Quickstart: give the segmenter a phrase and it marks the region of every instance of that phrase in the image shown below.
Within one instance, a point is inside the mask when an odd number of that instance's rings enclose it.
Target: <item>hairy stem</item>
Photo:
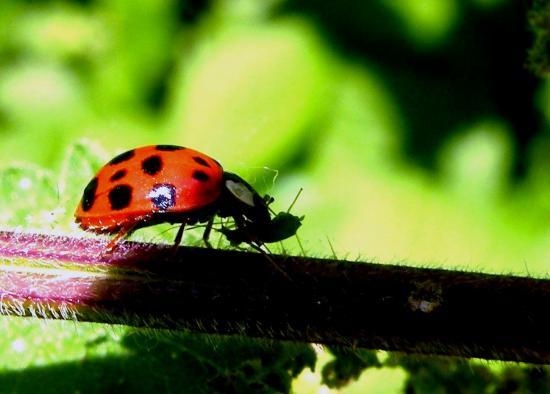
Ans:
[[[427,354],[435,354],[542,363],[550,363],[550,284],[548,280],[334,260],[250,253],[225,250],[182,247],[175,251],[169,246],[126,242],[110,255],[104,255],[106,241],[34,234],[0,232],[0,313],[43,318],[59,318],[173,329],[188,329],[199,332],[230,334]]]

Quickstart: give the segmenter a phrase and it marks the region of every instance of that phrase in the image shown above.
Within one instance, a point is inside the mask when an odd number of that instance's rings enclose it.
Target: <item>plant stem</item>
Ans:
[[[45,318],[58,318],[172,329],[187,329],[199,332],[241,335],[426,354],[434,354],[543,363],[550,363],[550,280],[347,261],[243,252],[227,250],[181,247],[175,252],[170,246],[129,242],[122,243],[111,255],[103,255],[106,240],[5,232],[0,232],[0,313]],[[282,275],[274,263],[287,274]]]

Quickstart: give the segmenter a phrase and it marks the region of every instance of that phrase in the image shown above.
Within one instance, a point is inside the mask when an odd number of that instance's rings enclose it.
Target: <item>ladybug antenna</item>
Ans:
[[[271,195],[266,194],[263,198],[267,208],[271,214],[275,215],[276,214],[275,212],[270,206],[274,201],[274,197],[270,196]]]
[[[289,207],[286,212],[289,213],[297,201],[299,197],[303,190],[303,188],[300,188],[294,199]]]

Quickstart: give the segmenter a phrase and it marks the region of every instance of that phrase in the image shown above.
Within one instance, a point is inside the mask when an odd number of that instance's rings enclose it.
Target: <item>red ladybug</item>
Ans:
[[[204,242],[210,247],[208,240],[215,216],[233,218],[235,225],[233,229],[224,228],[220,230],[234,246],[243,242],[256,246],[269,242],[277,242],[296,234],[302,219],[283,211],[272,219],[269,204],[274,200],[268,196],[262,197],[245,181],[237,175],[224,171],[220,164],[212,158],[195,150],[173,145],[153,145],[134,149],[120,154],[107,163],[87,185],[75,213],[76,222],[84,229],[97,233],[107,233],[116,234],[107,247],[112,249],[120,239],[137,229],[165,222],[181,224],[175,240],[175,246],[180,244],[186,224],[207,223],[203,235]]]

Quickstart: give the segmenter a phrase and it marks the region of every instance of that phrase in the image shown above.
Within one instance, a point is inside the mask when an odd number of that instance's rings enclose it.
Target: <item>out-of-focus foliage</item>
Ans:
[[[543,0],[534,0],[533,10],[529,14],[529,20],[531,28],[535,34],[535,42],[529,52],[529,65],[531,69],[541,77],[550,75],[550,2]]]
[[[228,28],[222,35],[211,37],[201,43],[191,61],[185,62],[177,75],[177,95],[170,104],[170,114],[174,140],[179,137],[181,130],[185,130],[186,143],[198,149],[216,153],[216,157],[224,163],[232,163],[237,166],[247,166],[251,163],[280,164],[290,159],[300,148],[304,132],[320,115],[328,103],[327,96],[331,94],[330,86],[332,79],[327,71],[326,60],[318,38],[307,24],[298,19],[273,22],[267,26],[261,25],[240,26]]]
[[[402,388],[394,387],[407,393],[487,393],[502,394],[512,392],[522,394],[535,393],[540,394],[547,393],[550,389],[550,368],[543,366],[530,366],[524,365],[491,363],[478,360],[469,361],[454,358],[440,357],[415,356],[363,350],[339,349],[330,349],[334,358],[325,364],[322,373],[324,382],[328,387],[337,388],[347,385],[347,392],[361,392],[361,381],[355,382],[362,373],[366,375],[370,371],[382,369],[392,370],[398,368],[402,368],[409,373]],[[391,386],[386,384],[386,391]]]
[[[525,3],[508,0],[371,1],[253,0],[143,0],[29,1],[7,0],[0,1],[0,190],[0,226],[77,234],[71,217],[82,190],[99,166],[114,154],[142,144],[165,143],[185,145],[204,151],[276,198],[276,209],[286,209],[301,186],[305,189],[292,212],[306,217],[299,234],[308,255],[331,255],[328,237],[338,256],[360,256],[378,261],[545,275],[550,257],[550,81],[536,78],[525,66],[530,48],[531,69],[547,69],[547,2],[537,1],[529,20]],[[306,368],[292,386],[299,392],[318,392],[323,375],[327,383],[353,392],[453,391],[505,392],[507,388],[545,392],[546,371],[499,365],[500,373],[480,364],[399,358],[379,359],[338,351],[334,359],[319,351],[316,372],[307,370],[315,358],[309,347],[292,350],[241,343],[241,347],[203,341],[201,353],[194,350],[193,337],[141,338],[139,346],[128,346],[126,331],[115,335],[108,328],[47,324],[5,319],[0,375],[19,392],[30,392],[68,376],[76,376],[64,388],[94,393],[94,378],[118,390],[179,391],[178,378],[185,377],[190,393],[204,383],[221,391],[289,390],[291,378]],[[175,235],[167,225],[138,231],[135,237],[147,240],[169,240]],[[288,252],[301,253],[296,241],[290,240],[283,245]],[[143,370],[155,372],[136,379]],[[210,365],[225,357],[226,364]]]
[[[331,361],[326,363],[323,368],[322,372],[323,382],[330,387],[340,388],[349,384],[351,380],[356,380],[366,368],[378,367],[383,366],[378,359],[376,352],[367,350],[354,350],[342,348],[331,348],[331,353],[336,357]]]
[[[30,166],[16,166],[4,169],[0,173],[0,202],[2,223],[4,226],[39,227],[45,224],[49,227],[56,212],[58,201],[55,180],[51,173],[42,169]]]
[[[20,329],[19,339],[10,342],[2,339],[4,354],[0,376],[1,392],[31,393],[36,392],[50,394],[73,392],[94,393],[114,392],[141,393],[161,392],[204,393],[218,392],[225,393],[262,393],[289,392],[293,378],[306,367],[314,368],[315,353],[309,346],[238,338],[220,338],[180,333],[160,335],[137,331],[128,331],[97,324],[79,323],[79,335],[75,335],[72,322],[51,322],[45,327],[20,319],[4,318],[7,327]],[[32,348],[47,350],[38,353]]]

